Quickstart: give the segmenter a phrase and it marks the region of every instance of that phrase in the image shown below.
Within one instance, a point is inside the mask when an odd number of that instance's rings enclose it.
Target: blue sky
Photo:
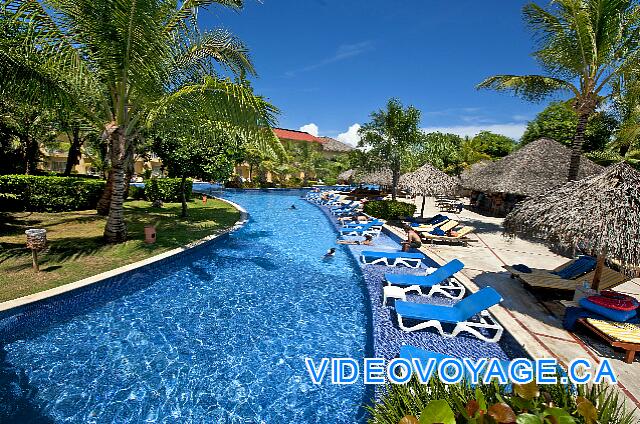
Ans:
[[[507,94],[475,90],[475,85],[487,76],[498,73],[536,73],[540,70],[530,55],[534,46],[531,35],[523,24],[521,10],[526,1],[516,0],[262,0],[248,0],[246,8],[240,13],[214,8],[200,15],[200,22],[204,28],[225,27],[247,43],[259,74],[253,82],[256,92],[265,96],[282,111],[278,121],[281,127],[296,129],[303,127],[324,136],[337,137],[343,141],[354,142],[355,125],[366,122],[371,112],[383,107],[390,97],[397,97],[405,104],[412,104],[423,112],[423,128],[473,135],[483,128],[518,138],[527,123],[546,104],[531,104]]]

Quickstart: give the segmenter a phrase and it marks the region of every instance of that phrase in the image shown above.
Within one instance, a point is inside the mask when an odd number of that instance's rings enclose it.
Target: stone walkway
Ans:
[[[624,364],[622,352],[611,348],[601,341],[582,331],[574,334],[563,329],[561,319],[557,318],[526,289],[505,271],[501,266],[523,263],[536,268],[552,269],[569,260],[550,251],[546,246],[517,238],[511,239],[503,235],[502,218],[487,217],[465,209],[459,215],[453,214],[461,223],[474,226],[477,230],[468,246],[428,245],[421,250],[441,264],[458,257],[466,266],[462,272],[464,281],[472,290],[488,285],[497,289],[503,296],[505,300],[500,307],[494,307],[491,311],[533,357],[553,357],[565,364],[578,357],[585,357],[597,362],[604,357],[610,358],[618,375],[620,388],[635,406],[640,407],[640,358],[636,357],[633,364]],[[640,280],[636,279],[617,287],[616,290],[633,295],[640,299]],[[424,216],[432,216],[440,212],[436,207],[433,198],[427,198]],[[420,208],[422,199],[418,198],[414,200]]]

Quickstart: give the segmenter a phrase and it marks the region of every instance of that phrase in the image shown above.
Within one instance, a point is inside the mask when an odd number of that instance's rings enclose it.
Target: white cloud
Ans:
[[[299,131],[303,131],[317,137],[319,134],[319,127],[314,123],[309,123],[299,128]]]
[[[426,132],[437,132],[457,134],[463,137],[467,136],[472,137],[482,131],[489,131],[495,133],[500,134],[519,140],[524,133],[527,125],[524,123],[507,123],[503,124],[473,125],[464,125],[445,127],[427,127],[422,129]]]
[[[355,147],[360,139],[358,131],[361,127],[359,123],[354,123],[356,124],[351,125],[346,132],[338,134],[336,138],[337,140]]]

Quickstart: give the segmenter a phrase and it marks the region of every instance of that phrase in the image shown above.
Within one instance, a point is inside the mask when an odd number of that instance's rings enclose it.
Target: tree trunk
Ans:
[[[134,160],[133,143],[128,143],[127,151],[125,157],[125,180],[124,195],[123,200],[127,200],[128,196],[130,184],[134,171],[135,171],[134,166],[135,161]]]
[[[605,263],[605,253],[602,253],[598,255],[597,259],[597,263],[592,282],[591,287],[594,290],[599,291],[599,287],[602,273]]]
[[[96,209],[98,214],[102,216],[107,216],[109,213],[109,209],[113,190],[114,176],[113,171],[108,171],[107,181],[104,192],[98,202]]]
[[[81,148],[83,141],[79,135],[79,127],[74,127],[72,131],[73,134],[67,158],[66,166],[65,167],[64,176],[70,176],[74,166],[79,163],[79,160],[81,152]]]
[[[253,182],[252,177],[253,165],[251,164],[250,163],[249,170],[249,181]]]
[[[625,143],[619,147],[619,155],[624,158],[630,149],[632,145]]]
[[[117,126],[114,122],[106,126],[107,139],[109,140],[112,166],[111,173],[113,177],[111,200],[109,206],[109,213],[104,232],[104,238],[109,243],[117,243],[124,242],[127,237],[123,211],[123,205],[125,182],[125,162],[127,150],[125,132],[124,128]]]
[[[187,205],[186,192],[185,194],[186,188],[186,175],[183,175],[181,181],[181,189],[180,187],[181,193],[182,208],[181,217],[186,219],[187,215]]]
[[[584,136],[588,120],[589,113],[580,112],[575,136],[571,146],[571,153],[569,169],[568,180],[573,181],[578,180],[579,176],[580,163],[584,142]]]
[[[25,173],[28,175],[32,175],[36,173],[40,154],[38,142],[31,137],[27,134],[20,138],[24,144],[25,158],[25,165],[26,163]]]
[[[394,169],[392,172],[392,200],[396,200],[397,196],[397,190],[400,173],[400,172]]]

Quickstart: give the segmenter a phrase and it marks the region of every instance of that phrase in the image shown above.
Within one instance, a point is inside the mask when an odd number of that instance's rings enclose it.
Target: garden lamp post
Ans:
[[[44,250],[47,244],[46,229],[29,229],[25,231],[27,239],[26,243],[28,248],[32,250],[32,263],[33,269],[37,272],[39,272],[38,255],[38,251]]]

